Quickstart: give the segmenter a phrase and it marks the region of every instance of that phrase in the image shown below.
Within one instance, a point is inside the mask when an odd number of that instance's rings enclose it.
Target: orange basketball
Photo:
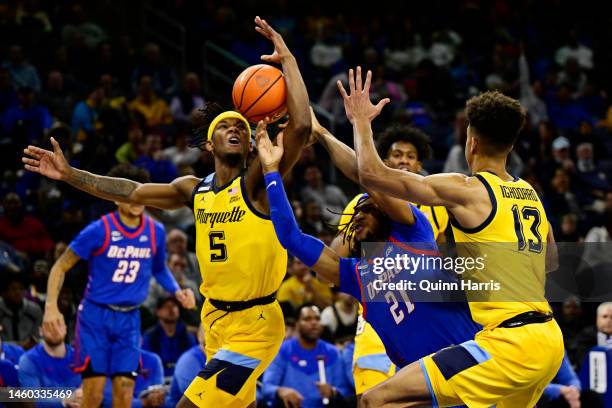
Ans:
[[[236,109],[252,123],[256,123],[268,116],[272,122],[276,121],[285,115],[286,111],[286,85],[282,71],[272,66],[264,64],[257,64],[246,69],[239,75],[234,84],[232,94],[233,103]]]

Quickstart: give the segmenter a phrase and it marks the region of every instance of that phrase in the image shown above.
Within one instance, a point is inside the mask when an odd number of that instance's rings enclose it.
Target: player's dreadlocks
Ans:
[[[221,105],[215,102],[206,102],[204,107],[198,109],[194,116],[194,120],[197,127],[193,130],[188,142],[188,146],[202,149],[207,140],[207,131],[214,118],[226,110]]]
[[[336,226],[339,230],[339,234],[342,234],[343,238],[343,244],[348,242],[349,250],[349,257],[360,257],[359,248],[355,245],[354,234],[355,234],[354,219],[360,211],[370,212],[374,213],[380,224],[380,232],[377,234],[366,238],[371,241],[385,241],[391,233],[392,227],[391,220],[382,210],[372,203],[371,198],[367,195],[361,197],[357,202],[354,208],[354,212],[350,216],[349,220],[345,223],[341,223]],[[340,214],[343,215],[350,215],[348,214]]]

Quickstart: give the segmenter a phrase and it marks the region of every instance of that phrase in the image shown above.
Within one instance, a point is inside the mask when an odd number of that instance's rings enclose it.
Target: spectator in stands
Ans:
[[[34,257],[39,256],[43,256],[52,249],[54,245],[45,226],[39,219],[32,215],[25,214],[21,198],[15,193],[8,193],[4,198],[3,203],[4,215],[0,217],[0,239],[13,246],[16,250]]]
[[[573,91],[572,97],[577,100],[583,95],[588,80],[586,74],[582,71],[576,58],[572,57],[568,57],[562,71],[558,73],[557,80],[559,84],[566,83],[570,85],[574,92]]]
[[[0,360],[0,387],[19,387],[18,373],[16,368],[12,362],[4,360]]]
[[[554,125],[561,131],[569,134],[570,131],[578,129],[579,125],[582,120],[590,120],[588,112],[572,98],[574,90],[570,84],[565,82],[560,84],[555,97],[550,99],[547,104],[549,118]]]
[[[572,363],[577,365],[581,361],[582,357],[591,344],[588,333],[592,331],[592,326],[587,323],[583,317],[582,305],[579,299],[575,296],[570,296],[563,302],[562,315],[557,319],[563,334],[565,347],[569,358]]]
[[[139,79],[138,96],[130,102],[128,106],[130,110],[141,114],[145,120],[145,124],[148,129],[157,129],[161,126],[171,124],[173,119],[168,104],[162,98],[158,97],[154,88],[153,78],[148,75],[144,75]]]
[[[123,144],[119,148],[115,153],[115,157],[118,163],[132,163],[136,161],[142,154],[142,150],[143,134],[142,130],[138,126],[133,126],[128,132],[128,140]]]
[[[610,191],[610,186],[606,177],[605,173],[601,172],[595,163],[593,145],[587,142],[579,144],[576,148],[576,176],[579,188],[579,195],[584,203],[590,203],[595,199],[602,203],[605,196],[606,192]]]
[[[43,341],[22,355],[19,361],[19,381],[22,387],[35,388],[33,389],[58,387],[75,389],[81,386],[81,376],[72,370],[74,359],[74,351],[71,345],[65,343],[66,333],[66,326],[62,324],[58,330],[47,330],[42,327],[40,328],[42,335]],[[62,408],[64,405],[61,401],[50,405],[43,405],[53,407]]]
[[[25,353],[24,349],[20,346],[12,343],[8,343],[3,340],[3,327],[0,327],[0,360],[5,360],[10,362],[17,367],[19,362],[20,357]]]
[[[558,400],[562,397],[566,401],[570,408],[580,408],[581,406],[580,402],[581,384],[579,379],[572,367],[567,355],[565,355],[560,368],[555,377],[549,385],[544,389],[543,399],[550,401]]]
[[[198,331],[198,343],[181,355],[176,364],[174,373],[168,394],[166,400],[166,407],[175,407],[185,391],[192,381],[204,367],[206,364],[206,359],[203,327],[201,325]]]
[[[188,333],[186,325],[179,321],[179,312],[180,304],[174,296],[168,296],[158,301],[156,315],[158,319],[158,323],[153,327],[146,331],[143,337],[143,342],[142,349],[156,353],[161,357],[164,367],[164,377],[172,377],[176,363],[181,354],[196,344],[196,340],[192,333]]]
[[[163,407],[166,396],[166,391],[163,386],[164,380],[163,366],[160,358],[157,354],[144,350],[140,350],[140,366],[138,370],[138,376],[136,377],[134,389],[134,397],[131,404],[131,408],[159,408]],[[108,380],[105,385],[104,396],[101,408],[112,408],[112,383]]]
[[[175,179],[178,176],[176,167],[171,161],[164,158],[163,156],[161,136],[158,134],[149,134],[145,137],[145,141],[143,147],[143,154],[133,163],[136,166],[144,168],[149,172],[151,178],[151,182],[158,183],[169,183]]]
[[[97,87],[91,91],[86,99],[78,103],[74,108],[72,116],[72,130],[75,140],[82,142],[88,138],[93,136],[96,131],[101,127],[99,120],[100,107],[103,99],[103,90],[101,87]]]
[[[52,127],[52,117],[47,108],[37,103],[32,88],[24,87],[18,90],[18,94],[19,104],[8,109],[4,114],[2,121],[2,127],[3,137],[9,137],[16,148],[27,143],[40,143],[43,139],[44,134]]]
[[[612,210],[608,209],[604,214],[603,221],[603,225],[599,226],[595,226],[588,231],[585,238],[585,247],[582,256],[582,262],[579,268],[579,273],[583,275],[588,272],[603,280],[612,269],[612,253],[610,250],[610,244],[612,241]]]
[[[328,26],[319,31],[318,36],[310,51],[310,60],[313,66],[322,70],[322,72],[328,72],[327,70],[340,61],[343,55],[342,47],[335,41],[335,30],[331,23]]]
[[[581,242],[583,239],[578,229],[578,219],[576,214],[570,213],[566,213],[561,218],[561,223],[560,227],[559,232],[555,233],[555,240],[558,242]]]
[[[542,122],[548,120],[548,114],[546,104],[541,98],[543,92],[541,81],[534,81],[532,85],[530,81],[529,67],[526,56],[521,46],[521,53],[519,59],[519,75],[520,97],[520,101],[527,111],[532,125],[535,129]]]
[[[332,339],[335,339],[336,344],[341,344],[353,339],[357,328],[358,308],[358,302],[351,296],[335,290],[335,302],[324,309],[321,315],[321,323],[328,331]]]
[[[323,399],[327,398],[331,404],[344,395],[348,395],[349,386],[346,382],[343,370],[343,361],[339,351],[335,346],[320,339],[323,328],[320,321],[320,312],[317,306],[310,304],[304,304],[297,311],[297,332],[294,337],[283,342],[279,352],[264,374],[263,379],[263,399],[271,406],[297,406],[305,408],[324,406]],[[326,383],[321,383],[319,376],[318,359],[323,359],[325,367]]]
[[[11,81],[11,77],[9,71],[4,67],[0,67],[0,114],[4,113],[7,109],[18,105],[19,101],[14,87]]]
[[[177,168],[185,165],[190,166],[197,162],[202,153],[198,148],[189,147],[187,142],[191,131],[191,125],[186,122],[181,122],[177,124],[177,133],[174,139],[174,145],[164,149],[163,154],[165,158],[171,161]]]
[[[597,345],[600,346],[612,347],[612,302],[605,302],[600,304],[597,310],[596,326],[597,328]]]
[[[302,230],[306,233],[316,236],[324,230],[325,226],[324,222],[322,218],[321,209],[319,202],[314,199],[309,199],[311,200],[305,202],[304,207],[304,211],[303,217],[301,221]]]
[[[64,88],[64,78],[62,73],[56,69],[48,73],[47,86],[45,91],[41,97],[41,104],[49,109],[50,113],[55,119],[64,123],[70,123],[72,113],[75,102],[73,96]]]
[[[277,298],[279,302],[289,302],[295,309],[305,303],[313,303],[322,309],[330,305],[332,301],[332,295],[330,287],[317,279],[306,266],[298,258],[294,257],[289,261],[289,267],[288,272],[291,276],[282,283],[278,291]]]
[[[612,389],[609,385],[612,371],[612,302],[605,302],[600,304],[597,310],[597,345],[588,351],[585,355],[580,368],[579,377],[584,387],[596,393],[604,404],[598,405],[590,405],[584,404],[585,407],[597,406],[608,407],[612,405]]]
[[[20,274],[10,274],[2,277],[2,293],[0,299],[0,323],[4,332],[4,339],[13,342],[26,349],[29,349],[37,343],[40,335],[39,329],[42,321],[42,312],[40,307],[35,303],[25,298],[26,291],[24,282],[26,278]]]
[[[21,45],[14,45],[10,47],[9,60],[4,66],[7,69],[11,76],[13,86],[17,89],[24,88],[28,88],[38,93],[41,91],[41,82],[36,68],[27,62],[22,49]]]
[[[71,44],[77,39],[82,42],[89,50],[93,50],[101,43],[107,39],[107,35],[101,27],[93,21],[88,19],[83,4],[76,2],[71,5],[70,16],[70,23],[65,25],[64,26],[61,31],[62,39],[65,44]]]
[[[304,180],[306,184],[301,191],[301,195],[302,201],[307,202],[313,200],[317,202],[322,210],[332,210],[323,212],[323,218],[327,221],[332,223],[338,220],[338,215],[344,208],[348,201],[346,195],[337,186],[326,184],[323,180],[322,173],[320,169],[315,163],[306,167],[304,173]]]
[[[139,85],[141,88],[141,79],[144,75],[149,77],[155,92],[159,95],[165,98],[175,93],[177,89],[177,83],[176,76],[173,70],[165,66],[162,61],[161,52],[159,46],[154,43],[149,43],[145,46],[144,53],[144,61],[137,66],[132,73],[132,88],[134,92],[138,91]]]
[[[38,259],[33,262],[31,273],[29,275],[29,279],[28,298],[43,308],[45,303],[47,282],[50,269],[49,262],[45,259]]]
[[[593,68],[593,51],[585,45],[579,42],[578,33],[573,29],[568,32],[568,39],[567,43],[556,51],[555,58],[555,62],[560,66],[565,66],[568,59],[573,58],[578,62],[579,66],[583,69],[589,70]]]
[[[188,237],[186,233],[180,229],[174,228],[167,233],[167,252],[169,255],[175,253],[185,256],[187,262],[187,266],[185,270],[185,274],[188,279],[194,282],[199,286],[201,284],[202,278],[200,272],[196,254],[188,250]]]
[[[599,162],[603,158],[607,158],[607,150],[605,145],[600,135],[595,133],[594,127],[592,123],[588,121],[582,121],[577,132],[572,139],[572,145],[577,146],[582,143],[590,143],[593,147],[593,153],[595,162]]]
[[[24,256],[20,256],[13,246],[1,240],[0,241],[0,273],[17,273],[24,270],[26,260]]]
[[[174,120],[189,122],[191,119],[191,115],[194,109],[202,108],[204,105],[204,99],[201,95],[201,89],[200,80],[197,74],[193,72],[188,72],[184,78],[183,90],[177,95],[172,98],[170,108]]]

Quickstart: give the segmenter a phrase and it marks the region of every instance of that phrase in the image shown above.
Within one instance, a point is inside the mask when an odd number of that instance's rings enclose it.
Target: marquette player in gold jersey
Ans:
[[[203,134],[199,144],[214,155],[215,173],[204,179],[189,176],[181,177],[168,184],[141,184],[127,180],[98,176],[69,166],[57,142],[52,139],[54,152],[29,146],[23,159],[27,169],[68,183],[77,188],[104,199],[171,210],[186,205],[192,206],[196,220],[196,250],[203,277],[201,291],[206,299],[202,312],[202,322],[205,327],[207,364],[186,391],[178,407],[247,407],[255,404],[256,380],[276,355],[284,336],[284,324],[281,310],[274,296],[286,272],[287,254],[279,243],[268,214],[269,210],[259,157],[254,158],[247,167],[247,160],[252,149],[249,123],[240,113],[228,111],[214,117],[208,126],[199,129]],[[275,47],[273,55],[261,57],[265,62],[281,63],[287,86],[287,106],[290,119],[283,131],[286,146],[280,169],[284,174],[294,165],[310,134],[311,127],[308,95],[296,61],[279,34],[257,16],[256,30],[270,40]]]
[[[544,295],[545,272],[556,268],[556,249],[553,236],[542,205],[533,188],[527,183],[506,173],[506,160],[525,121],[525,112],[518,102],[497,92],[487,92],[467,101],[466,111],[469,123],[466,145],[466,159],[474,176],[439,174],[425,177],[388,168],[376,153],[372,137],[371,122],[389,100],[385,99],[373,105],[368,97],[372,73],[368,71],[364,85],[359,67],[349,72],[349,93],[338,83],[344,102],[347,116],[353,126],[360,181],[367,188],[427,205],[441,205],[446,207],[451,215],[453,232],[459,248],[462,243],[472,244],[469,257],[486,256],[486,250],[497,243],[503,252],[488,260],[481,277],[483,284],[487,278],[509,278],[520,273],[522,287],[529,290],[524,299],[516,298],[506,302],[483,301],[470,303],[471,316],[484,327],[472,341],[444,349],[404,368],[396,375],[363,395],[362,406],[451,406],[463,404],[473,407],[533,407],[546,386],[556,374],[564,354],[562,335]]]
[[[356,392],[358,398],[366,391],[394,375],[396,368],[387,355],[384,344],[370,324],[366,322],[360,304],[353,359],[353,374]],[[422,168],[422,161],[430,156],[431,151],[426,134],[415,128],[407,126],[392,126],[383,133],[377,144],[377,149],[380,156],[385,157],[384,162],[391,168],[420,174]],[[332,135],[328,130],[319,123],[312,109],[312,132],[315,139],[327,150],[336,166],[352,181],[359,183],[358,170],[354,151]],[[345,208],[339,223],[340,234],[334,240],[331,247],[341,256],[348,257],[350,250],[347,240],[350,227],[349,222],[354,212],[355,205],[362,200],[363,194],[358,194]],[[449,219],[445,207],[416,205],[426,215],[432,227],[437,243],[446,242],[445,233]],[[384,195],[376,195],[372,196],[382,210],[394,212],[393,206],[406,207],[406,201],[383,199]],[[406,221],[396,215],[394,220],[399,222]]]

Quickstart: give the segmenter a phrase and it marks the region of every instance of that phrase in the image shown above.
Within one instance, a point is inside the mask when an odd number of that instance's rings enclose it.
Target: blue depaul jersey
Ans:
[[[467,303],[463,301],[444,301],[442,297],[435,299],[436,294],[429,293],[419,293],[419,281],[440,282],[450,283],[459,281],[454,273],[429,267],[416,270],[392,268],[374,269],[375,263],[373,254],[368,252],[368,258],[340,258],[340,290],[355,297],[362,304],[365,318],[373,327],[384,344],[388,355],[395,364],[401,367],[448,346],[473,339],[475,334],[482,328],[473,322]],[[391,235],[386,243],[380,245],[376,252],[381,254],[380,258],[388,258],[395,259],[397,255],[406,256],[412,260],[430,258],[439,256],[431,227],[425,215],[412,205],[416,221],[412,226],[397,223],[393,224]],[[413,281],[412,289],[382,287],[383,283],[402,283]]]
[[[71,250],[81,258],[89,262],[89,279],[84,298],[100,304],[110,304],[124,306],[138,306],[147,298],[151,275],[155,276],[158,281],[168,292],[173,293],[179,288],[166,266],[165,233],[162,225],[148,216],[142,215],[139,227],[129,228],[122,223],[117,211],[103,216],[86,227],[70,244]]]

